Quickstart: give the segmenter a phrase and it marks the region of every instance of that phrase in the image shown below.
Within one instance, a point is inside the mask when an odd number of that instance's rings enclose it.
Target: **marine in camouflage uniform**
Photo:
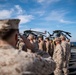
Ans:
[[[51,49],[50,45],[51,47],[50,43],[49,38],[48,36],[46,39],[45,37],[46,45],[46,52],[50,54],[50,47]]]
[[[53,57],[54,49],[54,44],[53,40],[50,40],[50,51],[49,52],[52,57]]]
[[[11,19],[7,20],[0,20],[0,75],[23,75],[21,74],[29,75],[27,74],[32,75],[46,75],[50,74],[54,71],[55,67],[55,62],[50,58],[52,57],[46,58],[44,58],[39,55],[38,55],[35,53],[31,53],[17,50],[16,48],[15,50],[15,47],[17,43],[18,28],[18,24],[20,20],[18,19]],[[27,43],[28,45],[28,42]]]
[[[46,51],[46,45],[43,39],[43,36],[39,36],[38,40],[39,40],[38,46],[39,44],[39,50]]]
[[[54,75],[62,75],[63,63],[63,50],[60,43],[60,38],[56,38],[55,40],[56,46],[54,52],[53,58],[56,63],[56,68],[54,72]]]
[[[36,49],[38,49],[38,44],[34,38],[34,35],[30,34],[29,34],[28,38],[30,42],[34,47]],[[30,49],[26,49],[30,52],[32,51]]]
[[[69,47],[67,41],[66,43],[66,39],[65,36],[61,36],[61,41],[62,39],[61,45],[63,49],[64,55],[63,68],[64,75],[68,75],[68,71],[69,59],[68,61],[69,55]]]

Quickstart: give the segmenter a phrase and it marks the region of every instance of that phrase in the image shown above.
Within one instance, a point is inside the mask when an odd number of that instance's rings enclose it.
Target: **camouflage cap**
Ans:
[[[56,37],[54,41],[60,41],[62,40],[58,37]]]
[[[0,20],[0,30],[5,29],[18,29],[18,25],[20,21],[19,19],[8,19],[4,20]]]
[[[29,39],[34,38],[34,35],[31,34],[30,33],[28,37]]]
[[[62,39],[66,39],[65,36],[61,35],[60,38]]]

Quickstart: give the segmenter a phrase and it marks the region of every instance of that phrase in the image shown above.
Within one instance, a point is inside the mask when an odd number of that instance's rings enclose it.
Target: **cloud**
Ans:
[[[49,4],[61,1],[59,0],[37,0],[38,3],[45,4]]]
[[[54,11],[50,11],[52,12],[47,15],[49,16],[46,16],[46,20],[51,20],[49,21],[53,20],[57,20],[58,21],[62,18],[63,18],[66,13],[64,11],[60,11],[52,10]]]
[[[61,19],[60,22],[62,23],[71,24],[76,23],[76,22],[68,21]]]
[[[45,32],[47,30],[48,31],[52,31],[54,29],[50,28],[46,27],[47,28],[37,28],[39,27],[36,28],[30,29],[36,31]]]
[[[40,3],[44,2],[44,0],[36,0]]]
[[[65,20],[67,17],[66,16],[69,12],[62,10],[58,10],[60,11],[53,10],[53,12],[52,10],[50,14],[47,14],[49,15],[45,17],[45,20],[48,21],[53,21],[61,23],[69,24],[74,23],[76,23],[76,22],[68,21],[70,20]]]
[[[37,10],[35,9],[31,11],[31,15],[32,14],[39,17],[43,16],[45,13],[45,11],[43,10]]]
[[[21,19],[21,24],[23,24],[29,22],[33,19],[34,19],[33,15],[29,15],[25,13],[25,12],[19,5],[15,5],[13,8],[7,9],[1,9],[0,12],[0,19],[4,19],[13,18],[17,18]]]
[[[38,11],[34,13],[37,14],[40,16],[43,16],[45,12],[46,11]]]
[[[0,19],[10,18],[13,12],[13,10],[12,9],[8,10],[4,9],[5,10],[0,10]]]
[[[22,14],[23,12],[22,8],[18,5],[15,5],[15,8],[18,13],[16,14]]]
[[[33,19],[35,18],[31,15],[20,15],[16,17],[22,20],[21,21],[20,23],[23,24],[29,22]]]

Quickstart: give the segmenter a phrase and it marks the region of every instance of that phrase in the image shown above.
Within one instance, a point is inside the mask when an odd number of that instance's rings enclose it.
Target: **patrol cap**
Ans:
[[[56,37],[54,41],[60,41],[62,40],[58,37]]]
[[[0,30],[5,29],[18,29],[18,25],[20,21],[19,19],[7,19],[3,20],[0,20]]]
[[[47,37],[44,39],[50,40],[49,37]]]
[[[28,38],[34,38],[34,36],[35,35],[29,34]]]
[[[41,35],[39,36],[37,37],[39,38],[43,38],[43,36]]]
[[[66,39],[65,36],[61,35],[60,38],[62,39]]]

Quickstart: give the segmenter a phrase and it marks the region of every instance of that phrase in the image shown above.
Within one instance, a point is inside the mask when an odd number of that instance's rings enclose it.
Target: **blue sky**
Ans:
[[[51,33],[52,33],[52,31],[61,29],[59,30],[62,30],[67,31],[72,33],[72,36],[71,41],[76,41],[76,0],[0,0],[0,19],[16,18],[17,18],[21,19],[20,26],[19,25],[20,31],[21,32],[22,32],[27,29],[30,29],[31,27],[32,30],[43,31],[47,30],[48,31]]]

